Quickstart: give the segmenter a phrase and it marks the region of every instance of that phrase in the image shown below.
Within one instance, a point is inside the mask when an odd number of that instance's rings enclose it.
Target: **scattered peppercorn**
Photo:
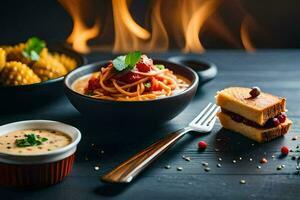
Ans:
[[[260,95],[261,91],[259,87],[252,87],[250,92],[249,93],[253,99],[254,98],[255,98]]]
[[[284,146],[281,148],[281,154],[285,156],[288,155],[289,151],[288,147]]]

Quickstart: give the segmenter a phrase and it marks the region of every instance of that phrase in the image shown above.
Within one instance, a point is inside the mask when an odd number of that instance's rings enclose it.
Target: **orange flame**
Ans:
[[[231,28],[228,27],[218,13],[218,9],[223,5],[222,2],[228,2],[221,0],[174,0],[170,1],[156,0],[152,0],[146,16],[147,25],[137,23],[130,11],[130,6],[135,0],[111,0],[111,3],[106,10],[111,11],[101,23],[103,23],[103,30],[105,34],[100,33],[100,17],[103,12],[98,11],[96,0],[58,0],[71,16],[73,20],[73,29],[67,40],[72,45],[75,50],[84,53],[90,52],[91,48],[88,44],[89,40],[97,38],[101,39],[101,36],[105,38],[104,44],[93,48],[100,50],[109,49],[115,52],[125,52],[135,50],[140,50],[145,52],[154,51],[165,51],[171,48],[181,48],[183,52],[202,52],[206,50],[200,38],[204,32],[209,33],[209,37],[213,37],[217,36],[218,38],[234,47],[240,48],[242,46],[249,51],[256,50],[250,39],[250,33],[255,23],[254,19],[248,15],[238,0],[230,0],[233,6],[225,6],[225,8],[237,10],[237,18],[245,17],[240,25],[240,33],[233,33]],[[88,26],[86,21],[91,18],[91,10],[95,12],[97,17],[93,17],[93,25]],[[113,44],[106,45],[110,40],[114,40]],[[108,34],[108,40],[105,39]]]
[[[243,20],[240,31],[241,39],[242,43],[246,50],[250,52],[255,51],[255,48],[252,43],[250,38],[249,27],[254,24],[252,17],[248,15],[243,19]]]
[[[91,27],[87,27],[85,22],[84,21],[83,17],[84,15],[80,13],[84,10],[81,10],[81,6],[83,3],[83,1],[75,1],[59,0],[59,1],[71,16],[73,20],[73,29],[71,33],[67,39],[67,42],[72,44],[72,47],[79,52],[83,53],[87,53],[91,51],[87,43],[90,39],[97,37],[100,32],[100,23],[99,18],[96,18],[94,25]]]
[[[144,51],[153,51],[151,50],[160,51],[167,50],[168,46],[168,37],[161,20],[160,11],[161,0],[157,0],[154,5],[153,13],[151,13],[151,19],[152,33],[137,24],[132,17],[129,11],[128,6],[126,0],[112,0],[114,21],[115,27],[115,41],[113,51],[116,52],[131,51],[137,49]]]
[[[191,19],[189,20],[185,34],[186,46],[185,44],[184,52],[190,52],[188,51],[195,52],[200,52],[204,51],[204,48],[201,43],[199,37],[199,33],[205,22],[210,15],[214,12],[217,7],[219,0],[208,0],[203,3],[196,11],[193,15]]]

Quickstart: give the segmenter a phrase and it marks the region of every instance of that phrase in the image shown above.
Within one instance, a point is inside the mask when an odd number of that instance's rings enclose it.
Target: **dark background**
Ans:
[[[280,0],[262,0],[258,1],[248,0],[227,0],[223,2],[218,11],[224,22],[238,39],[240,22],[239,6],[254,18],[257,23],[261,27],[267,32],[267,35],[253,32],[252,37],[256,48],[300,48],[300,42],[299,36],[300,30],[299,24],[300,14],[299,9],[300,5],[300,1],[296,0],[278,1]],[[0,44],[13,43],[24,40],[33,35],[38,36],[46,40],[64,41],[70,33],[72,29],[72,21],[70,17],[57,0],[28,0],[24,1],[14,0],[5,0],[1,1],[0,12]],[[136,21],[143,23],[145,14],[150,1],[148,0],[133,0],[130,10],[133,16]],[[224,42],[210,33],[203,33],[202,40],[206,48],[243,48],[233,46]],[[101,6],[101,4],[110,4],[110,0],[94,0]],[[108,12],[103,12],[103,15],[108,15],[110,6],[107,6]],[[172,12],[172,7],[169,11]]]

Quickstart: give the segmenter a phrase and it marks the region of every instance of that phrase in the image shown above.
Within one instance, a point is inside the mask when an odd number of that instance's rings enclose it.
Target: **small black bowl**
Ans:
[[[192,68],[198,74],[199,80],[199,84],[200,86],[215,78],[217,74],[217,68],[215,64],[211,62],[205,61],[204,61],[200,58],[196,57],[198,56],[191,55],[189,56],[186,55],[182,56],[175,56],[168,59],[169,60],[172,62],[178,63],[185,66]]]
[[[64,82],[64,86],[65,92],[70,101],[76,109],[86,116],[95,119],[99,122],[110,122],[116,125],[128,123],[129,127],[135,124],[156,124],[165,122],[172,119],[185,109],[195,95],[199,80],[197,74],[191,69],[178,64],[163,60],[154,60],[154,63],[164,65],[175,73],[185,77],[191,81],[191,85],[185,90],[172,96],[152,100],[138,101],[131,101],[129,102],[123,101],[103,100],[97,99],[80,94],[74,91],[71,87],[72,85],[77,79],[94,72],[99,71],[100,68],[108,65],[109,61],[104,61],[91,64],[84,66],[73,71],[66,76]]]
[[[13,86],[0,86],[0,97],[1,101],[0,108],[3,111],[9,111],[7,112],[16,111],[21,111],[45,105],[58,97],[63,96],[63,81],[64,77],[60,77],[39,83],[27,85]],[[47,44],[48,48],[50,52],[55,52],[62,53],[76,60],[77,66],[81,66],[87,64],[87,60],[80,54],[69,48],[65,44],[58,43],[54,44]]]

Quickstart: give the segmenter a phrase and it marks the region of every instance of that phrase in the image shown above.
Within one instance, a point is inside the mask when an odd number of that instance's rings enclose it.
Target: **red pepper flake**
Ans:
[[[287,154],[288,156],[289,151],[288,147],[284,146],[282,147],[281,148],[281,154],[286,156]]]
[[[199,150],[204,151],[208,146],[208,144],[204,141],[200,141],[198,144],[198,146]]]
[[[269,161],[265,158],[262,158],[260,161],[261,164],[265,164]]]

